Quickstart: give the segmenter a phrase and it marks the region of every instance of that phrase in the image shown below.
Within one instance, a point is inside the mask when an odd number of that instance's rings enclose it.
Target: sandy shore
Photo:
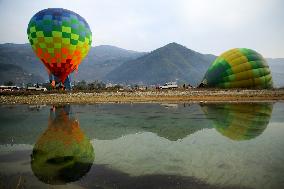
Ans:
[[[83,104],[106,103],[135,103],[170,102],[174,103],[197,102],[239,102],[262,101],[284,101],[284,89],[274,90],[201,90],[195,89],[193,90],[188,90],[180,91],[182,90],[154,91],[145,91],[123,92],[102,92],[98,93],[92,92],[83,92],[61,93],[47,94],[43,93],[27,94],[0,94],[0,104],[53,104],[64,103]]]

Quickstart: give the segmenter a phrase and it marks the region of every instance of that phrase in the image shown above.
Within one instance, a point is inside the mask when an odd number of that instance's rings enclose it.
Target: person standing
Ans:
[[[70,76],[68,75],[63,84],[62,82],[61,82],[59,78],[50,73],[49,76],[49,80],[52,87],[53,88],[62,88],[66,90],[70,90],[72,89],[71,87],[71,83]]]

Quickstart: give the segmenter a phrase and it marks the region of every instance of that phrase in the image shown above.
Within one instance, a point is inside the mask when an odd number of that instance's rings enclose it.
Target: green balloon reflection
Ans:
[[[79,179],[87,173],[90,169],[94,160],[94,150],[92,145],[81,129],[78,120],[70,116],[70,106],[59,106],[51,108],[47,131],[42,134],[34,146],[31,158],[31,167],[35,176],[42,181],[49,184],[63,184],[75,181]]]
[[[204,112],[209,119],[213,120],[213,125],[218,132],[227,137],[233,140],[239,141],[242,140],[249,140],[261,135],[266,128],[269,122],[271,115],[273,107],[273,103],[254,103],[252,104],[246,103],[242,104],[205,104],[201,105]]]

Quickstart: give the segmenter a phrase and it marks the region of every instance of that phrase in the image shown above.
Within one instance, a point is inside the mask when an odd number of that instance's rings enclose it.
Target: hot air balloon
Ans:
[[[65,9],[57,8],[48,8],[40,11],[33,16],[29,22],[27,30],[28,38],[33,50],[46,67],[49,74],[52,74],[60,79],[63,84],[65,79],[72,71],[76,70],[81,62],[87,54],[90,48],[92,41],[92,34],[89,26],[85,19],[79,15],[71,11]]]
[[[41,135],[34,146],[31,158],[31,167],[34,174],[39,180],[45,183],[56,185],[64,184],[78,180],[88,172],[92,166],[94,159],[94,149],[89,139],[85,135],[80,128],[79,123],[70,113],[70,106],[64,105],[66,106],[58,106],[51,110],[50,113],[49,121],[47,130]]]
[[[259,89],[268,88],[272,88],[273,86],[272,78],[270,70],[268,65],[264,58],[260,54],[253,50],[244,48],[235,48],[224,53],[219,56],[211,65],[206,73],[200,86],[208,87],[227,88],[255,88]]]
[[[206,116],[213,121],[213,125],[218,132],[227,137],[233,140],[239,141],[242,140],[249,140],[261,135],[266,128],[269,122],[273,108],[273,103],[252,103],[254,104],[245,103],[243,104],[204,104],[201,106],[203,111],[204,111]]]

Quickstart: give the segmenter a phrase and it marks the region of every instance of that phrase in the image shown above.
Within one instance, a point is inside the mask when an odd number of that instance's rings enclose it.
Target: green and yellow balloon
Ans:
[[[218,57],[212,64],[209,68],[205,75],[201,84],[201,86],[215,88],[247,88],[264,89],[273,87],[273,83],[271,73],[268,65],[264,58],[260,54],[253,50],[245,48],[236,48],[225,52]]]

